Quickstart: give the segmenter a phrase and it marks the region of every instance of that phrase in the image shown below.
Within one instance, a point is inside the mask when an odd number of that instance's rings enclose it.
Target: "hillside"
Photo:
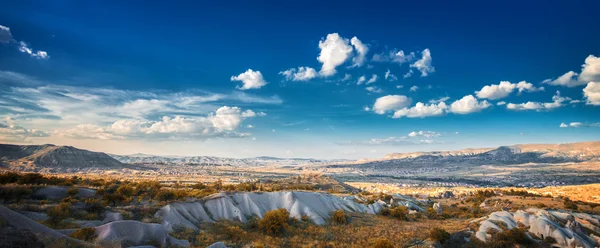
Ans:
[[[585,142],[558,144],[521,144],[509,146],[504,146],[497,148],[488,148],[466,149],[450,151],[417,152],[407,153],[392,153],[385,156],[382,160],[403,159],[409,158],[430,157],[475,157],[482,156],[486,157],[495,156],[497,157],[519,155],[530,153],[539,155],[539,157],[550,157],[561,158],[569,160],[586,160],[600,158],[600,141],[593,141],[591,142]]]
[[[83,168],[122,168],[124,164],[104,153],[85,150],[76,148],[69,146],[57,146],[49,144],[43,145],[14,145],[0,144],[0,160],[4,166],[7,166],[12,169],[22,170],[23,169],[48,168],[54,168],[63,169],[74,168],[78,169]]]

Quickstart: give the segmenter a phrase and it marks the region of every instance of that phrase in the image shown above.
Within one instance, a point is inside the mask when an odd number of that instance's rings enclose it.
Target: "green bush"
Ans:
[[[95,240],[97,236],[95,228],[91,227],[84,227],[82,228],[77,230],[70,235],[71,237],[82,240],[90,242]]]
[[[282,209],[273,210],[266,212],[263,218],[258,223],[260,229],[264,230],[268,234],[280,234],[284,232],[288,227],[288,223],[290,215],[286,208],[280,208]]]
[[[342,225],[347,223],[347,219],[346,215],[343,210],[337,210],[333,212],[332,217],[332,221],[333,223]]]

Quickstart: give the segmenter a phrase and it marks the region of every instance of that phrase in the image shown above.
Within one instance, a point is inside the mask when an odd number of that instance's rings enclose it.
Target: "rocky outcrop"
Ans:
[[[124,247],[144,245],[158,245],[158,247],[190,247],[189,241],[176,239],[169,236],[165,228],[161,224],[149,223],[145,223],[137,221],[124,221],[118,221],[112,222],[95,228],[98,236],[96,240],[98,243],[106,245],[119,245]]]
[[[355,196],[339,197],[326,193],[310,192],[267,192],[263,193],[251,192],[229,194],[221,193],[209,196],[200,201],[181,203],[172,203],[160,209],[155,216],[161,218],[166,229],[170,231],[176,226],[183,226],[188,228],[197,229],[199,224],[203,222],[211,222],[221,219],[238,220],[245,223],[250,215],[261,219],[267,211],[283,208],[287,209],[292,217],[300,218],[307,215],[313,223],[321,225],[325,223],[332,211],[339,210],[374,214],[389,206],[406,206],[411,209],[422,211],[424,210],[416,200],[396,194],[389,204],[381,201],[370,204],[360,204]]]
[[[94,152],[76,148],[71,146],[37,145],[29,146],[0,144],[0,160],[7,164],[12,168],[16,169],[29,168],[58,168],[62,169],[75,168],[122,168],[124,164],[104,153],[100,152]]]
[[[483,241],[487,241],[491,238],[490,231],[493,230],[502,232],[504,228],[509,229],[517,228],[520,225],[526,227],[529,233],[538,238],[543,239],[547,237],[552,237],[558,242],[554,245],[561,247],[583,247],[590,248],[598,246],[598,242],[594,237],[593,232],[586,232],[586,230],[598,230],[600,227],[600,216],[566,211],[550,210],[545,210],[532,208],[525,211],[519,210],[514,213],[503,211],[495,212],[491,214],[486,218],[479,220],[480,225],[479,229],[475,234],[477,238]]]

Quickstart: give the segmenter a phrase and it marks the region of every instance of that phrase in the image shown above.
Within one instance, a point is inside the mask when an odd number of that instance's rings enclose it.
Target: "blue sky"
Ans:
[[[597,17],[598,1],[550,1],[544,5],[514,1],[491,3],[474,1],[411,3],[328,1],[283,2],[261,1],[250,3],[243,1],[156,3],[129,1],[11,1],[0,9],[0,142],[25,144],[52,143],[122,154],[141,152],[166,155],[207,155],[241,157],[266,155],[288,157],[342,158],[382,157],[385,153],[496,146],[523,143],[557,143],[600,139],[600,82],[600,21]]]

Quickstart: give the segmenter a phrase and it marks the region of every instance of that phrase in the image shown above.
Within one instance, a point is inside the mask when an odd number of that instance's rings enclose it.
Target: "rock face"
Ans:
[[[230,194],[221,193],[212,195],[196,202],[172,203],[159,210],[155,216],[162,219],[162,223],[168,231],[172,231],[174,226],[182,226],[194,229],[202,222],[213,222],[219,219],[239,220],[246,223],[248,216],[255,216],[261,219],[267,211],[283,208],[287,209],[292,217],[300,218],[307,215],[312,222],[320,225],[324,224],[326,219],[330,217],[331,211],[342,210],[349,212],[358,212],[374,214],[391,205],[403,205],[415,210],[423,211],[417,200],[398,195],[394,195],[394,202],[389,204],[380,201],[367,205],[356,202],[356,196],[339,197],[324,193],[310,192],[269,192],[263,193],[243,192]]]
[[[38,190],[34,193],[34,197],[41,199],[59,200],[67,197],[68,195],[67,191],[70,188],[62,186],[48,186],[50,187],[45,187]],[[90,198],[95,196],[96,190],[84,188],[78,188],[78,193],[74,196],[81,197]]]
[[[442,204],[438,202],[433,204],[433,209],[438,213],[436,214],[441,215],[443,211]]]
[[[124,164],[104,153],[98,152],[93,152],[68,146],[42,145],[35,145],[29,146],[0,144],[0,161],[15,169],[48,168],[121,168]]]
[[[561,247],[583,247],[590,248],[598,246],[598,240],[596,240],[593,233],[585,233],[585,229],[597,232],[600,228],[600,216],[566,211],[546,210],[532,208],[525,211],[519,210],[514,213],[504,211],[494,212],[487,217],[480,220],[480,225],[479,229],[476,233],[476,237],[484,242],[492,236],[487,232],[494,228],[497,231],[503,231],[499,225],[500,223],[508,229],[516,228],[520,224],[528,228],[528,232],[541,239],[548,237],[554,238],[557,242],[555,245]]]
[[[136,221],[116,221],[97,227],[96,226],[97,241],[106,245],[112,245],[116,244],[124,247],[153,244],[162,247],[167,247],[171,246],[178,247],[190,247],[189,242],[184,240],[180,240],[170,237],[165,229],[161,224],[147,223]]]

